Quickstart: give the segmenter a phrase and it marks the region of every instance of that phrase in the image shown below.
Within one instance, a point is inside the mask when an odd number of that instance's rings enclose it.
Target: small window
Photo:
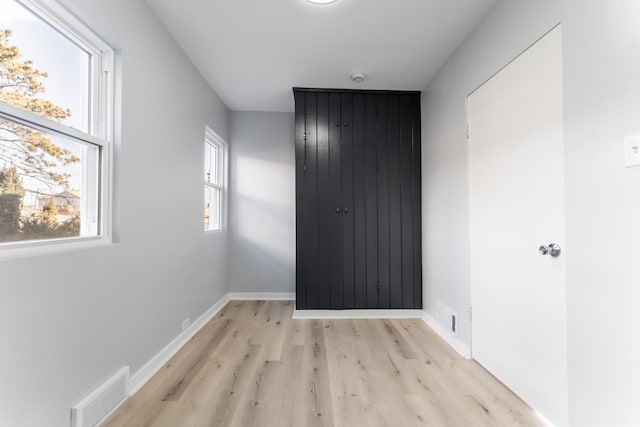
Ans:
[[[7,247],[21,243],[104,236],[108,231],[107,219],[110,160],[112,69],[113,51],[63,7],[50,0],[0,0],[0,129],[0,246]]]
[[[210,231],[221,230],[223,227],[223,220],[226,172],[226,143],[210,129],[206,127],[204,150],[204,227],[205,231]]]

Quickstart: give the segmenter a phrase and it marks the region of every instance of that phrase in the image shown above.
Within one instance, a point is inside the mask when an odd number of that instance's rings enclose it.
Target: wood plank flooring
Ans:
[[[475,362],[462,359],[420,320],[292,320],[293,301],[231,301],[155,375],[141,390],[124,404],[105,425],[109,427],[179,427],[230,426],[234,427],[381,426],[400,427],[423,426],[543,426],[532,409]]]

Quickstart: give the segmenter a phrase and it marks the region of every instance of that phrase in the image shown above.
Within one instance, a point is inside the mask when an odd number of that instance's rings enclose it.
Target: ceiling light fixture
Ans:
[[[333,3],[337,1],[338,0],[306,0],[310,3],[319,5],[323,5]]]
[[[351,79],[354,83],[359,84],[364,82],[366,78],[366,74],[361,72],[356,72],[351,75]]]

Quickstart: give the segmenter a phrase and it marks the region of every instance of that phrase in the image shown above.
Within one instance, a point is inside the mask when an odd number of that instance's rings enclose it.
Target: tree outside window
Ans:
[[[78,236],[80,232],[80,204],[75,201],[80,198],[79,191],[70,188],[68,166],[80,162],[80,157],[66,144],[57,143],[48,133],[12,120],[0,118],[0,242],[46,239]],[[30,60],[23,58],[19,48],[11,43],[12,32],[8,29],[0,29],[0,101],[59,123],[72,115],[71,110],[55,104],[43,97],[48,72],[39,70]]]

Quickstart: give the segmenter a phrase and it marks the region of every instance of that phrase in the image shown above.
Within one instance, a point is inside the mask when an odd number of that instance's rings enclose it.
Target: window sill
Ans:
[[[222,233],[226,230],[222,229],[219,229],[215,230],[205,230],[205,235],[210,234],[215,234]]]
[[[0,261],[36,256],[50,255],[81,250],[110,246],[112,242],[110,238],[105,236],[100,236],[96,237],[81,237],[65,239],[50,240],[30,242],[19,242],[3,244],[0,248]]]

